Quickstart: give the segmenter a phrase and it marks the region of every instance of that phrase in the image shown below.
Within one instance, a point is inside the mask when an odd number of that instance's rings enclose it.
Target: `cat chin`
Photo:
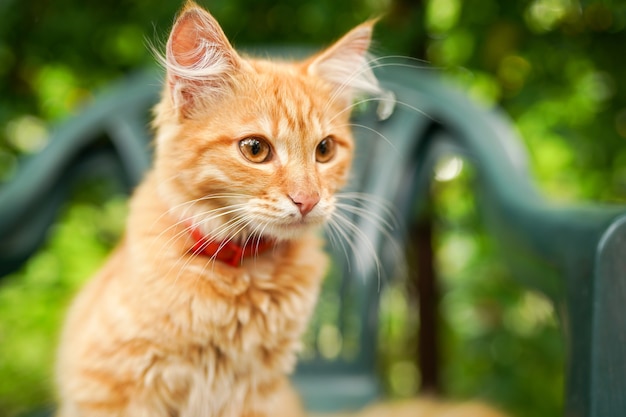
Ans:
[[[312,231],[318,230],[322,226],[321,222],[312,222],[308,223],[303,223],[285,224],[266,227],[263,233],[264,237],[273,239],[279,241],[297,240],[308,234]]]

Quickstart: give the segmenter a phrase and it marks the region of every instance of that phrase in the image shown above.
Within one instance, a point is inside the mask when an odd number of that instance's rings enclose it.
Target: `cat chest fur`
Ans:
[[[271,396],[272,390],[294,367],[300,339],[314,306],[325,270],[326,258],[316,235],[282,245],[260,258],[246,260],[239,269],[219,264],[207,267],[207,259],[196,257],[176,267],[167,264],[168,252],[146,251],[144,242],[147,231],[131,227],[124,243],[99,274],[82,292],[72,311],[90,311],[88,315],[70,314],[65,344],[73,346],[74,355],[62,357],[59,364],[65,374],[74,374],[75,384],[66,387],[76,399],[88,399],[79,406],[85,409],[101,407],[91,398],[98,397],[109,404],[124,407],[130,413],[136,399],[147,396],[154,407],[153,416],[170,415],[168,410],[178,410],[176,415],[187,417],[214,417],[236,414],[244,404],[270,404],[254,398]],[[154,225],[154,218],[146,219],[147,210],[137,210],[137,204],[130,210],[144,219],[143,224]],[[98,328],[109,330],[96,336],[74,329]],[[178,257],[184,247],[168,246]],[[93,372],[93,363],[104,371],[106,378],[99,378],[102,371]]]
[[[159,391],[167,390],[172,394],[183,390],[186,397],[183,415],[229,415],[228,408],[261,403],[259,397],[269,397],[282,376],[293,369],[300,336],[303,331],[317,292],[315,288],[297,287],[287,293],[277,293],[273,290],[256,286],[253,277],[247,290],[230,299],[223,297],[208,303],[198,297],[191,299],[189,305],[190,327],[184,331],[173,331],[178,326],[172,325],[173,334],[179,333],[175,343],[180,356],[168,355],[163,362],[154,363],[145,375],[147,384],[154,382]],[[153,373],[156,380],[150,380]]]
[[[154,367],[153,372],[161,379],[160,384],[171,392],[187,389],[186,415],[228,415],[230,406],[246,404],[268,404],[256,397],[269,397],[276,385],[284,375],[292,371],[302,335],[318,294],[321,278],[323,274],[324,256],[319,252],[316,264],[311,261],[317,257],[310,249],[293,244],[276,252],[266,265],[262,259],[249,264],[250,268],[241,268],[236,274],[219,279],[203,277],[201,284],[189,276],[181,281],[197,283],[188,290],[183,283],[179,288],[179,307],[170,310],[165,318],[169,324],[159,328],[171,330],[171,337],[180,353],[179,360],[172,361],[172,356]],[[148,384],[152,372],[148,371],[146,377]],[[211,400],[207,401],[207,393],[211,393]],[[282,258],[289,262],[276,262]]]

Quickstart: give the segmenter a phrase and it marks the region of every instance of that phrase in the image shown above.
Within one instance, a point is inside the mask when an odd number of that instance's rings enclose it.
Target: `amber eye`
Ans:
[[[316,149],[316,161],[322,163],[330,161],[333,157],[335,153],[336,149],[336,143],[332,137],[327,137],[321,141],[318,145]]]
[[[271,148],[269,144],[265,139],[258,137],[250,137],[239,141],[239,147],[241,152],[245,158],[252,162],[256,163],[260,163],[267,162],[271,157]]]

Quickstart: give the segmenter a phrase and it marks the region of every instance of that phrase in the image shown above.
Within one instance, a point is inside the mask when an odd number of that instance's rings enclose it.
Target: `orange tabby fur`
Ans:
[[[57,367],[60,406],[57,417],[226,417],[299,416],[302,412],[285,376],[293,370],[301,336],[311,315],[327,264],[317,230],[334,211],[334,193],[346,182],[354,145],[349,128],[349,106],[354,94],[381,92],[366,62],[372,24],[360,25],[327,50],[303,62],[285,63],[242,58],[234,51],[215,20],[207,12],[189,2],[174,25],[163,60],[168,72],[161,102],[155,109],[156,163],[132,197],[126,235],[103,268],[83,289],[70,309],[62,337]],[[192,246],[191,227],[218,241],[234,240],[242,245],[256,245],[261,237],[271,239],[274,248],[243,260],[234,267],[206,256],[189,253]],[[249,137],[270,145],[267,160],[252,162],[242,141]],[[334,145],[330,160],[319,161],[320,143],[327,137]]]

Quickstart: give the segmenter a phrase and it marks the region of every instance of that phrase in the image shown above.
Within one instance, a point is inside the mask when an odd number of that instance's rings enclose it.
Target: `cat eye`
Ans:
[[[243,139],[239,143],[239,147],[241,152],[245,158],[252,162],[256,163],[260,163],[267,162],[271,157],[271,148],[269,144],[265,139],[258,137],[251,137]]]
[[[331,160],[335,153],[336,147],[336,143],[332,137],[327,137],[321,141],[318,145],[316,149],[316,161],[321,163],[325,163]]]

